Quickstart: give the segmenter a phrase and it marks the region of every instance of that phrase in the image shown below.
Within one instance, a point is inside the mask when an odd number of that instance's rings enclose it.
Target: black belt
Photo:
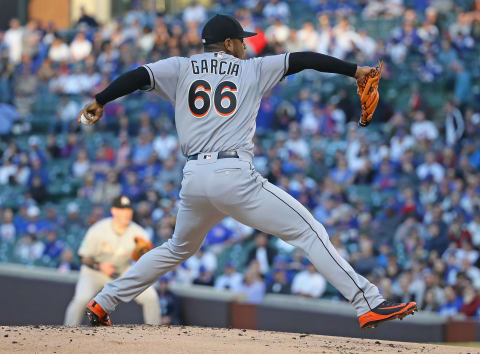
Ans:
[[[237,151],[220,151],[222,152],[218,152],[217,159],[230,158],[239,158]],[[198,160],[198,156],[201,154],[196,154],[188,156],[187,160],[189,161],[192,160]],[[207,159],[209,158],[208,155],[210,154],[206,154],[205,153],[204,158]]]

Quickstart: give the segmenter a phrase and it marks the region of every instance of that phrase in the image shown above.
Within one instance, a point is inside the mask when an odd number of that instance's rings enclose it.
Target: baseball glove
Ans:
[[[137,235],[134,239],[136,246],[133,252],[131,257],[134,261],[138,261],[141,256],[142,256],[153,248],[153,246],[151,242],[142,237],[138,236]]]
[[[379,81],[381,77],[383,66],[383,62],[379,61],[377,67],[371,70],[369,74],[367,74],[363,80],[357,82],[357,92],[360,97],[360,99],[362,110],[362,114],[358,124],[363,127],[368,126],[372,118],[379,101],[379,95],[378,91]]]

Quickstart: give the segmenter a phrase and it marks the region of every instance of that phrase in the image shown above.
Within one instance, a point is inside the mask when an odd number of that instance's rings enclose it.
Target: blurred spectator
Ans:
[[[79,208],[78,204],[74,202],[69,202],[66,208],[67,214],[66,225],[69,230],[80,229],[84,226],[84,223],[81,217],[79,212]]]
[[[407,134],[407,131],[403,128],[399,128],[391,139],[390,141],[391,145],[390,153],[392,160],[396,161],[400,161],[405,152],[415,146],[415,140],[412,136]]]
[[[107,177],[105,181],[102,181],[97,184],[94,190],[91,198],[93,202],[97,203],[110,204],[113,200],[113,199],[121,194],[122,188],[121,184],[118,181],[118,177],[115,171],[111,171],[107,173]]]
[[[268,285],[267,289],[267,293],[282,294],[290,294],[291,290],[290,285],[287,280],[287,275],[285,270],[281,269],[274,269],[273,274],[273,278],[272,282]]]
[[[49,157],[53,159],[59,158],[61,153],[61,150],[56,141],[56,136],[52,134],[48,134],[50,135],[47,135],[46,147]]]
[[[56,36],[53,41],[48,52],[48,58],[52,60],[54,62],[60,62],[67,61],[70,57],[70,51],[68,45],[64,42],[63,41],[61,37]]]
[[[227,263],[224,267],[224,273],[216,278],[214,286],[218,290],[230,290],[236,292],[240,292],[242,285],[242,280],[243,278],[241,274],[237,272],[235,266],[231,263]]]
[[[269,0],[269,1],[265,6],[263,9],[263,16],[267,18],[267,20],[278,19],[284,21],[286,21],[290,14],[289,7],[287,3],[279,0]]]
[[[153,152],[152,135],[148,133],[144,133],[139,136],[139,140],[137,144],[133,150],[132,158],[133,162],[137,165],[144,165]]]
[[[426,249],[430,251],[436,251],[438,255],[443,253],[447,248],[449,244],[449,240],[446,234],[442,235],[439,230],[439,226],[436,224],[432,224],[428,227],[429,237],[426,244]]]
[[[293,280],[291,289],[293,294],[302,296],[307,297],[317,298],[322,296],[326,289],[327,284],[325,279],[316,270],[313,264],[309,263],[306,267],[306,269],[302,271],[295,276]]]
[[[176,137],[172,135],[168,134],[168,130],[162,130],[158,136],[156,136],[153,142],[153,148],[156,153],[161,160],[165,160],[174,152],[177,147],[178,142]]]
[[[266,234],[259,232],[255,237],[255,247],[250,251],[246,262],[250,264],[252,260],[256,260],[259,264],[260,272],[263,275],[267,274],[269,271],[276,253],[275,249],[268,245],[268,238]]]
[[[88,158],[87,151],[82,149],[77,152],[77,158],[72,167],[74,177],[79,178],[81,178],[89,171],[90,167],[90,163]]]
[[[245,273],[244,278],[244,282],[239,291],[247,296],[246,302],[248,303],[257,304],[261,303],[265,294],[265,284],[261,275],[260,271],[260,267],[257,260],[253,260],[250,264],[249,269]]]
[[[446,302],[437,310],[442,315],[451,317],[452,316],[456,316],[459,312],[460,309],[463,305],[463,300],[461,296],[457,296],[456,292],[455,292],[454,288],[449,286],[444,289],[445,293],[445,298]]]
[[[60,272],[65,273],[74,270],[79,270],[79,269],[78,265],[74,263],[73,254],[72,250],[68,248],[62,251],[59,264],[57,268]]]
[[[31,234],[26,234],[23,238],[19,240],[16,246],[15,253],[17,257],[24,262],[30,264],[35,261],[39,259],[42,255],[45,247],[43,243],[37,239],[37,237]]]
[[[352,183],[354,179],[355,175],[352,171],[348,169],[348,165],[346,160],[344,156],[339,156],[337,162],[337,164],[335,168],[331,169],[330,175],[335,183],[343,185],[348,185]]]
[[[379,265],[374,255],[374,246],[372,240],[366,235],[360,235],[359,240],[359,252],[351,255],[350,261],[355,270],[360,274],[364,275],[371,274],[374,269]]]
[[[308,50],[313,51],[317,48],[318,40],[318,34],[315,30],[314,25],[310,22],[305,22],[302,27],[303,28],[296,33],[296,39],[300,44],[302,46],[301,50]]]
[[[403,1],[399,0],[370,0],[364,10],[362,14],[364,17],[369,18],[384,17],[388,18],[393,17],[397,17],[401,15],[403,11]]]
[[[75,37],[73,41],[71,42],[69,50],[70,52],[70,56],[73,61],[80,61],[84,59],[91,53],[92,47],[91,42],[86,39],[84,32],[79,32]]]
[[[194,275],[194,280],[193,282],[197,284],[213,286],[214,284],[214,274],[217,268],[217,260],[215,255],[211,252],[205,249],[205,247],[201,247],[194,256],[190,257],[186,262],[186,266],[191,269]]]
[[[74,133],[69,133],[68,135],[66,144],[63,147],[61,151],[61,156],[65,158],[68,158],[76,154],[79,147],[78,142],[78,138],[76,134]]]
[[[39,176],[34,176],[31,180],[30,187],[29,191],[30,191],[32,197],[37,203],[42,204],[47,200],[47,191],[45,183],[43,179]]]
[[[13,177],[15,174],[17,170],[17,166],[13,163],[13,159],[7,159],[1,167],[0,165],[0,184],[9,184],[13,181]]]
[[[161,310],[161,320],[163,325],[180,325],[180,299],[169,288],[169,279],[165,276],[160,279],[156,288],[159,299],[159,302]]]
[[[48,229],[52,230],[56,228],[60,229],[64,227],[65,221],[63,217],[57,214],[57,213],[56,209],[52,206],[51,205],[46,207],[46,217],[45,221]]]
[[[13,222],[13,219],[14,215],[12,210],[10,209],[4,209],[3,212],[1,221],[0,226],[0,238],[2,242],[13,243],[16,241],[16,231],[15,226]]]
[[[285,44],[289,38],[290,32],[290,28],[286,25],[285,25],[280,17],[274,17],[271,25],[266,29],[265,34],[267,40],[272,43]]]
[[[386,190],[391,190],[395,188],[397,183],[398,177],[392,170],[389,162],[382,162],[380,166],[380,170],[376,175],[374,179],[373,184],[376,189],[385,191]]]
[[[309,152],[309,148],[307,143],[301,136],[299,125],[296,123],[291,123],[289,127],[289,138],[286,142],[285,146],[286,146],[287,150],[303,158],[307,157]]]
[[[196,0],[192,0],[189,6],[184,9],[183,14],[183,21],[187,23],[193,22],[197,24],[200,24],[206,21],[206,11],[204,7]]]
[[[480,246],[480,211],[477,207],[473,220],[467,225],[467,229],[471,236],[473,245],[478,249]]]
[[[431,141],[437,139],[438,135],[438,131],[436,127],[433,122],[425,119],[425,114],[421,111],[417,111],[414,115],[414,122],[411,127],[411,132],[415,139],[420,140],[425,139]]]
[[[464,120],[462,115],[460,111],[455,107],[453,103],[449,102],[446,105],[445,133],[446,137],[446,142],[448,146],[455,146],[456,142],[460,140],[463,135],[464,131]]]
[[[442,65],[445,71],[446,68],[451,68],[452,64],[456,62],[458,58],[458,54],[452,46],[450,40],[444,38],[441,42],[441,49],[438,55],[438,59],[439,61]]]
[[[4,103],[0,103],[0,135],[5,135],[10,134],[12,130],[15,122],[19,119],[19,113],[15,107]],[[6,92],[4,94],[7,99],[4,101],[9,101],[8,97],[10,96],[10,91],[9,93],[8,87],[4,87]],[[1,81],[0,82],[0,90],[1,88]],[[0,79],[1,80],[1,74]]]
[[[57,238],[57,234],[55,231],[51,230],[47,232],[45,246],[43,254],[52,260],[58,262],[60,257],[63,252],[65,248],[65,246],[63,242]]]
[[[445,171],[444,167],[435,161],[435,155],[430,152],[426,154],[426,158],[425,162],[419,165],[417,169],[417,173],[418,177],[422,180],[426,179],[429,176],[433,177],[434,181],[439,184],[445,175]]]
[[[463,305],[460,307],[459,312],[464,314],[464,315],[472,317],[476,315],[477,311],[480,306],[480,298],[473,287],[471,285],[467,287],[466,287],[463,292]]]
[[[77,25],[85,24],[91,27],[98,27],[98,24],[94,17],[93,17],[88,14],[87,14],[86,10],[84,6],[83,5],[80,9],[81,13],[80,17],[77,23]]]
[[[459,61],[455,61],[450,66],[453,70],[455,74],[455,79],[454,96],[455,100],[459,105],[463,105],[470,101],[471,95],[471,73],[467,70],[465,68],[464,64]]]
[[[22,53],[23,45],[23,41],[24,29],[20,25],[19,19],[14,18],[10,20],[10,27],[5,33],[4,37],[4,41],[8,47],[9,59],[13,64],[17,64],[20,62]]]

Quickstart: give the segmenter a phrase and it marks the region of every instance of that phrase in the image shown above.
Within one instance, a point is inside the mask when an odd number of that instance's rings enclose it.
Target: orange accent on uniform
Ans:
[[[100,305],[93,300],[91,300],[89,304],[88,303],[87,308],[91,311],[102,321],[103,319],[107,314]],[[110,326],[111,324],[110,318],[108,316],[108,321],[104,323],[105,325]]]
[[[387,315],[384,315],[378,314],[372,311],[370,311],[358,317],[359,322],[361,327],[363,328],[368,322],[386,320],[394,316],[408,311],[417,306],[415,302],[410,302],[408,305],[401,310]]]

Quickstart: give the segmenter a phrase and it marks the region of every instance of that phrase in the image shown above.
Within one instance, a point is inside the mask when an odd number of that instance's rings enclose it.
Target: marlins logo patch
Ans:
[[[121,199],[121,204],[124,205],[129,205],[130,203],[130,201],[128,197],[124,196],[122,196]]]

